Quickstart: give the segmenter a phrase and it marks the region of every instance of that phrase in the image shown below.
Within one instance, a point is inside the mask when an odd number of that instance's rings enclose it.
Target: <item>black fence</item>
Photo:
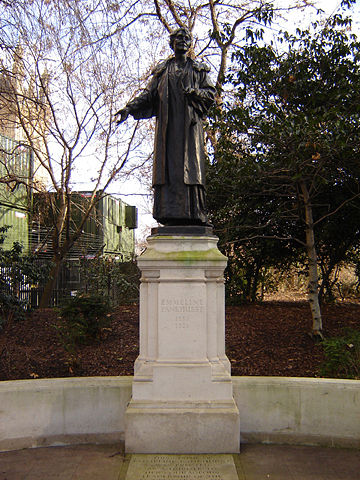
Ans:
[[[0,266],[0,273],[2,280],[1,284],[6,293],[19,299],[24,305],[26,309],[35,308],[39,306],[41,297],[45,286],[38,283],[34,284],[32,280],[25,275],[14,274],[12,267],[5,266]],[[60,270],[55,286],[53,290],[49,304],[49,306],[56,306],[60,304],[64,298],[71,296],[71,285],[68,284],[66,280],[68,276],[68,267],[64,265]],[[43,264],[47,265],[46,260]]]
[[[126,303],[138,302],[140,274],[134,261],[128,262],[116,262],[103,259],[68,259],[61,265],[49,303],[49,307],[59,306],[64,300],[80,293],[96,294],[105,296],[113,306]],[[35,284],[25,275],[15,275],[11,267],[0,266],[0,272],[2,280],[1,284],[8,294],[13,295],[21,301],[26,309],[38,308],[44,289],[44,284],[39,283]],[[39,265],[45,267],[49,265],[49,260],[38,259]]]

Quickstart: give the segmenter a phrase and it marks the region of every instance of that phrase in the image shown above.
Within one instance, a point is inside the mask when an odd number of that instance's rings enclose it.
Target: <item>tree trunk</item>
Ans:
[[[336,265],[332,262],[325,266],[320,263],[321,275],[322,279],[319,290],[319,302],[321,306],[325,298],[327,302],[328,301],[332,301],[336,298],[333,293],[333,286],[337,279],[335,278],[335,281],[330,281],[330,277],[335,269]],[[335,276],[336,277],[336,273]]]
[[[303,197],[305,211],[306,231],[306,246],[308,258],[308,275],[309,279],[308,286],[308,299],[310,306],[312,317],[312,336],[322,338],[322,322],[321,311],[319,302],[318,287],[319,280],[318,275],[317,253],[316,251],[313,220],[312,208],[306,183],[302,181],[300,182],[300,186]]]
[[[62,258],[58,257],[52,259],[53,266],[50,271],[48,280],[46,284],[39,303],[39,308],[46,308],[50,306],[50,302],[53,290],[55,285],[62,261]]]
[[[253,280],[251,288],[251,302],[255,302],[257,298],[257,294],[259,279],[260,265],[258,264],[256,264],[255,272],[253,278]]]

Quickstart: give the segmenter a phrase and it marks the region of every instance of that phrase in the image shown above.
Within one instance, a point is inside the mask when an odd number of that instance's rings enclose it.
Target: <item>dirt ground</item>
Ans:
[[[59,341],[55,326],[58,322],[56,311],[49,309],[35,312],[25,320],[9,322],[0,333],[0,380],[86,376],[132,375],[134,362],[138,354],[138,305],[128,305],[117,308],[112,317],[110,328],[103,331],[100,338],[78,348],[76,359],[71,360]],[[233,375],[294,376],[319,377],[319,368],[324,359],[322,346],[311,339],[309,335],[311,320],[309,306],[304,302],[268,302],[258,304],[233,306],[226,308],[226,352],[231,362]],[[345,327],[360,329],[360,304],[343,303],[323,307],[324,333],[327,337],[341,335]]]

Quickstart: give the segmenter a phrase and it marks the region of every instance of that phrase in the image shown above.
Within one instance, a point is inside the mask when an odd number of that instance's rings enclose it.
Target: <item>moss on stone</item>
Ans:
[[[216,248],[205,250],[177,251],[167,252],[163,252],[150,248],[148,248],[141,256],[142,259],[150,260],[169,261],[174,261],[183,262],[187,264],[191,264],[195,262],[204,261],[227,261],[226,257]]]

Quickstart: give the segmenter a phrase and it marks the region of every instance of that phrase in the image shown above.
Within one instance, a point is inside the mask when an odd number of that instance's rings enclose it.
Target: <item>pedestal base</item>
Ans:
[[[126,413],[125,448],[128,453],[238,453],[240,435],[239,414],[232,395],[232,386],[229,361],[225,353],[225,325],[224,280],[223,274],[227,259],[217,249],[217,237],[209,235],[194,235],[192,231],[174,235],[162,233],[148,238],[148,248],[137,261],[142,274],[140,292],[140,353],[135,363],[132,393],[132,399]]]
[[[126,425],[125,448],[127,453],[150,453],[187,454],[194,453],[198,454],[205,453],[239,453],[239,446],[240,428],[239,413],[234,401],[193,402],[189,403],[183,402],[143,402],[131,401],[126,412],[125,421]]]

